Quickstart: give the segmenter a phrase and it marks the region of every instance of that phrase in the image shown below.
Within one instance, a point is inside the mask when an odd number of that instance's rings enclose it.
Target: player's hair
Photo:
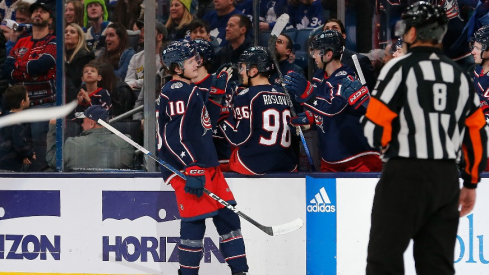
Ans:
[[[199,19],[195,19],[197,20],[193,20],[188,26],[188,30],[191,32],[198,28],[204,28],[209,35],[210,32],[210,28],[208,24],[206,22]]]
[[[251,21],[246,15],[242,14],[235,14],[230,17],[238,17],[239,19],[239,27],[245,27],[246,30],[245,35],[246,36],[251,29],[252,28],[252,24]]]
[[[78,53],[80,49],[84,48],[87,51],[89,51],[86,45],[86,41],[85,34],[83,30],[78,24],[74,23],[69,23],[65,28],[69,26],[75,28],[78,35],[78,42],[69,60],[67,60],[66,53],[64,59],[69,63],[71,63],[76,54]]]
[[[75,23],[79,25],[79,26],[83,26],[84,11],[84,7],[82,2],[78,0],[70,0],[66,1],[65,7],[70,3],[73,5],[75,14],[75,19],[73,23]]]
[[[27,90],[25,86],[21,85],[15,85],[8,88],[7,89],[5,93],[5,97],[7,105],[10,109],[16,109],[20,108],[20,103],[21,105],[22,100],[25,100],[27,95]]]
[[[95,68],[97,71],[99,73],[97,74],[102,76],[102,80],[97,82],[97,87],[104,87],[101,85],[104,78],[102,74],[101,67],[101,63],[96,60],[92,60],[83,66],[82,75],[84,70],[87,67]]]
[[[342,34],[345,34],[346,33],[346,29],[345,29],[344,25],[341,20],[334,18],[329,18],[325,23],[323,26],[323,31],[325,26],[328,23],[332,22],[336,23],[340,26],[340,30]]]

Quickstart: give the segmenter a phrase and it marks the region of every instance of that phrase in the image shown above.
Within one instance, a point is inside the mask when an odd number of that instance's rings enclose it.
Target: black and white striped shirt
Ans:
[[[387,63],[381,71],[363,122],[365,135],[370,145],[375,148],[384,147],[384,159],[400,157],[405,158],[428,159],[456,159],[462,146],[466,168],[465,178],[473,184],[477,184],[480,172],[485,168],[487,161],[487,141],[489,132],[482,112],[479,107],[479,100],[474,90],[470,79],[457,65],[435,48],[431,47],[414,47],[410,53]]]

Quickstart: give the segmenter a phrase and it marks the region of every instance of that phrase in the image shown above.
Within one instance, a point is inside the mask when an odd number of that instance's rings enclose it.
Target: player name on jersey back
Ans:
[[[263,95],[264,104],[266,105],[275,104],[284,105],[289,106],[287,98],[285,95]]]

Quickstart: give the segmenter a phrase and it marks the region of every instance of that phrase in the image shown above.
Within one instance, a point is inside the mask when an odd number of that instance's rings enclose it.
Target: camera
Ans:
[[[21,31],[29,32],[31,30],[32,26],[31,24],[18,24],[13,26],[13,30],[17,32],[23,32]]]

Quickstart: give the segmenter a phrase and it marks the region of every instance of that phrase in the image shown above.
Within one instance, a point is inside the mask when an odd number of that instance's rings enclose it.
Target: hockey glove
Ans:
[[[313,85],[308,81],[301,74],[291,71],[284,77],[284,81],[283,85],[285,89],[294,95],[298,103],[303,103],[310,100],[315,94]]]
[[[232,68],[225,67],[220,71],[218,71],[219,73],[214,74],[211,82],[211,86],[210,97],[221,97],[225,95],[227,85],[229,80],[232,76]]]
[[[342,84],[340,94],[349,102],[347,103],[357,109],[361,106],[367,108],[370,97],[370,94],[367,87],[362,85],[359,81],[350,77],[347,77],[342,80]]]
[[[309,125],[314,123],[314,118],[313,114],[309,111],[305,111],[305,112],[297,114],[297,116],[290,118],[290,124],[295,127],[300,126]]]
[[[186,179],[185,187],[184,189],[186,193],[193,194],[197,196],[199,198],[203,195],[203,191],[205,184],[206,179],[205,178],[205,170],[200,165],[196,163],[193,163],[185,167],[185,171]]]

